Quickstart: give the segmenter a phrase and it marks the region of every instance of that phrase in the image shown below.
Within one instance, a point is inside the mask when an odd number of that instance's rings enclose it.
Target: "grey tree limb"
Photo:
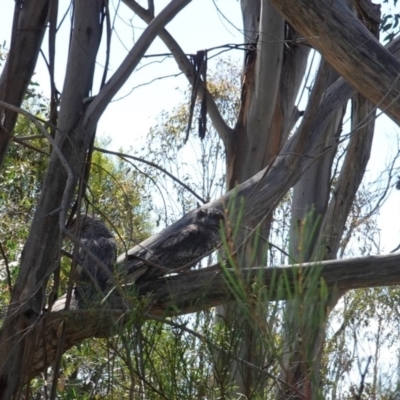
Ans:
[[[280,13],[312,46],[316,48],[333,67],[342,76],[359,92],[376,105],[398,124],[400,123],[400,62],[381,45],[371,32],[358,20],[354,16],[353,12],[340,0],[335,1],[327,0],[270,0]]]
[[[46,28],[46,23],[50,0],[38,0],[34,2],[23,2],[20,8],[20,2],[15,2],[15,9],[10,50],[0,79],[0,99],[15,106],[19,107],[22,103],[24,95],[32,77]],[[18,114],[8,110],[0,109],[0,119],[4,125],[0,130],[0,168],[2,165],[7,151],[10,138],[15,125]]]
[[[400,284],[400,254],[390,254],[390,255],[363,257],[297,265],[274,267],[247,268],[241,269],[241,274],[249,282],[262,281],[268,294],[269,301],[284,300],[293,295],[293,291],[299,276],[303,277],[312,268],[317,268],[323,281],[330,290],[341,290],[396,285]],[[224,270],[218,265],[169,277],[158,279],[141,284],[138,290],[139,297],[146,298],[145,313],[149,319],[153,316],[162,317],[188,314],[231,302],[235,300],[234,294],[228,283],[227,273],[239,282],[236,272],[230,269]],[[88,310],[75,310],[72,302],[70,311],[63,311],[66,298],[62,298],[53,306],[53,311],[45,315],[34,328],[34,342],[35,351],[34,362],[30,371],[30,377],[37,375],[45,366],[45,359],[49,364],[54,359],[61,327],[65,325],[65,350],[90,337],[107,337],[115,334],[129,319],[129,310],[126,312],[126,300],[114,293],[108,300],[114,309]],[[282,281],[285,281],[286,290],[279,289]],[[138,304],[132,301],[132,307]]]
[[[84,120],[85,125],[91,120],[97,122],[109,103],[132,73],[155,38],[163,30],[165,25],[173,19],[185,6],[189,4],[192,0],[172,0],[152,21],[145,30],[114,74],[89,104]]]

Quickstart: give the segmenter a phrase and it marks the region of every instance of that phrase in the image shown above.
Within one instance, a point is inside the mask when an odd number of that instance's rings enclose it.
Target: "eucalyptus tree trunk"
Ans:
[[[332,166],[336,152],[345,110],[343,106],[331,120],[322,135],[322,146],[316,147],[316,151],[311,155],[316,160],[308,170],[304,172],[298,183],[294,186],[291,214],[290,253],[295,262],[307,262],[312,260],[315,253],[316,245],[321,234],[321,221],[327,210],[331,187],[331,176]],[[302,298],[296,298],[286,303],[284,333],[284,345],[282,363],[281,379],[288,384],[285,388],[280,387],[278,398],[282,399],[299,396],[309,398],[312,391],[310,385],[318,381],[315,376],[310,376],[311,372],[317,372],[322,349],[322,338],[327,315],[323,315],[320,321],[310,324],[312,317],[306,310],[312,308],[310,304],[302,304]],[[340,76],[322,59],[304,118],[313,118],[312,111],[313,105],[321,102],[328,87],[337,80]],[[287,387],[297,388],[294,392]],[[336,303],[333,299],[330,308]],[[313,310],[312,314],[319,314]]]
[[[294,104],[306,69],[309,47],[268,1],[241,0],[245,40],[255,46],[247,52],[244,64],[240,113],[234,129],[225,141],[227,157],[227,190],[231,189],[264,168],[274,163],[300,114]],[[351,137],[347,153],[333,197],[329,203],[331,192],[331,171],[341,130],[345,107],[341,106],[331,118],[308,157],[316,158],[295,187],[293,194],[291,237],[291,253],[295,261],[303,262],[315,259],[329,259],[335,257],[350,208],[362,178],[368,160],[373,131],[373,115],[367,114],[370,110],[358,94],[353,101],[353,127],[360,123]],[[311,388],[311,382],[318,385],[318,373],[313,378],[310,374],[310,364],[314,363],[313,371],[318,372],[324,336],[324,328],[327,312],[314,328],[296,326],[298,305],[288,302],[286,313],[285,355],[282,361],[281,379],[288,385],[277,394],[282,398],[289,396],[306,396],[319,388]],[[261,368],[265,364],[261,335],[256,326],[248,323],[249,316],[239,315],[233,305],[217,309],[225,324],[231,324],[240,335],[238,358]],[[328,88],[341,76],[322,58],[320,66],[304,116],[302,128],[305,132],[311,125],[318,107],[323,100]],[[239,393],[249,396],[260,382],[257,382],[258,371],[247,364],[233,361],[231,368]],[[266,252],[252,247],[253,240],[249,239],[241,253],[240,263],[248,267],[252,262],[263,266],[266,260],[260,257]],[[264,238],[268,238],[272,219],[272,210],[268,210],[258,232]],[[326,309],[332,309],[342,293],[331,293]],[[246,233],[260,225],[258,218],[246,225]],[[364,13],[364,20],[375,21],[374,32],[379,16]],[[308,346],[312,350],[306,356],[300,349]],[[308,226],[313,228],[312,232],[306,233],[305,218]],[[360,121],[368,116],[368,124],[362,125]],[[311,235],[305,242],[303,235]],[[236,245],[244,239],[242,234]],[[335,213],[339,213],[340,218],[334,218]],[[286,387],[293,388],[286,392]]]
[[[316,147],[313,156],[317,161],[302,176],[293,191],[292,216],[290,241],[291,251],[296,262],[320,261],[336,258],[348,216],[365,172],[371,149],[375,122],[375,113],[371,103],[360,94],[356,94],[352,99],[351,126],[351,134],[346,153],[338,178],[331,195],[332,168],[343,121],[344,108],[338,109],[324,133],[323,146]],[[285,314],[284,339],[284,355],[282,360],[281,379],[287,383],[287,387],[279,387],[277,399],[323,398],[320,372],[326,325],[329,314],[345,291],[341,290],[329,291],[328,299],[320,299],[321,305],[318,309],[298,298],[287,302]],[[322,59],[308,107],[312,110],[312,103],[322,101],[327,90],[340,76]],[[370,9],[370,14],[359,15],[354,3],[355,11],[377,38],[380,17],[378,9]],[[350,0],[346,3],[352,8],[354,2]],[[308,313],[302,311],[307,308],[313,310]],[[311,118],[306,109],[305,118]],[[315,320],[310,324],[311,319]]]
[[[0,333],[0,359],[3,360],[0,366],[0,399],[18,398],[32,357],[29,331],[40,319],[46,302],[45,295],[45,285],[57,265],[58,252],[60,248],[61,230],[60,213],[66,213],[63,209],[71,200],[77,179],[82,172],[84,156],[93,137],[94,127],[84,130],[80,121],[83,114],[84,100],[90,93],[98,48],[101,35],[101,24],[102,0],[97,0],[89,3],[78,1],[75,6],[74,26],[59,118],[58,131],[55,141],[55,145],[59,151],[53,151],[28,239],[23,250],[19,275],[13,290],[9,310]],[[10,355],[10,347],[14,351]]]
[[[267,0],[241,0],[245,42],[253,45],[246,53],[243,69],[242,80],[241,105],[237,121],[233,130],[226,140],[227,190],[231,190],[238,184],[243,182],[273,163],[281,150],[300,114],[295,105],[295,101],[305,73],[310,48],[297,43],[298,36]],[[253,365],[263,367],[265,360],[261,335],[255,324],[249,324],[248,317],[237,313],[237,307],[233,305],[219,308],[217,313],[227,325],[232,325],[239,337],[238,351],[235,356]],[[244,266],[250,266],[252,261],[254,265],[264,265],[266,260],[262,255],[266,253],[267,244],[265,240],[269,235],[273,214],[272,210],[267,210],[260,226],[260,219],[249,220],[236,241],[238,251],[241,255],[240,262]],[[254,389],[261,384],[258,378],[259,372],[245,364],[233,360],[231,367],[239,393],[249,397]],[[257,227],[259,236],[265,239],[258,249],[253,248],[252,235],[241,249],[242,241],[246,233]]]
[[[32,342],[32,331],[42,319],[47,301],[45,293],[47,284],[51,275],[59,266],[59,256],[63,234],[65,230],[66,215],[77,188],[78,179],[84,180],[85,161],[90,145],[94,138],[97,122],[111,100],[137,66],[146,51],[159,32],[191,0],[176,0],[167,5],[155,19],[154,23],[145,30],[114,74],[100,89],[95,97],[88,97],[96,92],[92,85],[106,10],[103,0],[78,0],[73,3],[73,19],[70,44],[60,107],[56,134],[53,140],[42,125],[42,132],[52,143],[52,152],[48,166],[28,238],[23,249],[18,277],[13,288],[10,305],[0,331],[0,399],[20,398],[23,386],[31,378],[35,343]],[[31,30],[38,31],[33,40],[27,42],[31,47],[28,52],[32,66],[26,67],[22,55],[16,58],[23,68],[22,83],[16,80],[17,93],[14,103],[21,102],[36,61],[43,32],[43,18],[36,17]],[[13,100],[9,93],[13,93],[10,80],[18,71],[20,66],[9,62],[5,71],[5,78],[1,82],[5,88],[1,94],[8,100]],[[42,17],[47,15],[46,3],[42,1],[37,13]],[[22,13],[21,21],[14,21],[17,26],[22,26],[30,16]],[[59,357],[64,352],[61,333],[57,340],[60,344]],[[22,40],[14,51],[24,53],[23,44],[27,43]],[[5,153],[7,149],[7,141],[2,141],[1,153]],[[26,7],[18,2],[17,7]],[[53,2],[52,7],[56,6],[58,2]],[[32,6],[37,2],[29,2]],[[60,332],[64,331],[60,324]]]

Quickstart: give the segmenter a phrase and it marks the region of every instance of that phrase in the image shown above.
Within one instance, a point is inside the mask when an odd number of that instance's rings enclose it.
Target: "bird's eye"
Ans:
[[[203,210],[199,210],[197,214],[198,219],[199,218],[202,218],[206,216],[206,212]]]

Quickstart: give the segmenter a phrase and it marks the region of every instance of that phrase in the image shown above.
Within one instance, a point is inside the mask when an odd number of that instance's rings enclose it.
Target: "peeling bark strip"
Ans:
[[[261,276],[269,295],[270,300],[284,300],[292,295],[298,276],[302,276],[316,265],[320,270],[320,275],[329,289],[337,288],[337,290],[396,285],[400,284],[400,254],[392,255],[364,257],[350,259],[325,261],[319,264],[308,263],[302,265],[284,266],[273,268],[257,268],[243,269],[242,274],[252,281]],[[62,311],[65,303],[64,297],[55,304],[54,311],[45,315],[35,327],[33,333],[34,361],[29,372],[29,377],[33,377],[43,371],[46,366],[51,364],[55,357],[62,323],[65,327],[65,351],[87,338],[113,336],[129,319],[130,310],[122,311],[127,301],[116,294],[109,299],[114,309],[108,310],[80,310]],[[139,296],[147,299],[146,315],[150,320],[152,316],[164,317],[187,314],[234,301],[234,296],[227,283],[225,273],[236,274],[233,270],[222,271],[217,265],[183,274],[147,282],[139,286]],[[284,279],[288,283],[288,291],[278,290],[277,283]]]
[[[384,48],[359,20],[355,19],[353,13],[342,1],[320,0],[271,0],[271,2],[282,15],[300,33],[305,37],[310,44],[320,51],[324,57],[346,80],[375,105],[376,105],[397,123],[400,124],[400,62]]]
[[[188,79],[192,86],[195,84],[196,77],[191,63],[182,49],[176,41],[166,29],[162,29],[159,33],[159,37],[170,51],[173,55],[178,67]],[[199,99],[206,96],[207,110],[209,116],[215,128],[223,141],[224,143],[233,130],[228,126],[220,113],[213,97],[208,91],[206,87],[200,81],[199,83],[198,93]],[[123,3],[138,15],[145,22],[150,23],[154,17],[152,13],[142,7],[135,0],[123,0]]]

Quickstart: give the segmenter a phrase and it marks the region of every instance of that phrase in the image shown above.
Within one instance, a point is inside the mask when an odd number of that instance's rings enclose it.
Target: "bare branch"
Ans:
[[[168,23],[187,5],[192,1],[190,0],[173,0],[153,20],[139,38],[125,59],[111,78],[103,87],[95,98],[91,102],[88,107],[84,120],[84,124],[91,120],[96,123],[107,106],[129,77],[136,67],[155,38],[164,27]]]
[[[94,150],[107,154],[110,154],[118,156],[122,158],[127,158],[144,163],[150,166],[159,170],[168,176],[173,180],[183,187],[205,205],[206,201],[187,185],[172,174],[166,170],[155,163],[152,162],[139,157],[137,157],[123,153],[117,152],[112,151],[96,147],[94,147]]]
[[[177,63],[179,68],[185,75],[191,84],[193,85],[195,81],[195,76],[192,65],[184,52],[179,45],[166,29],[162,29],[159,33],[159,36],[163,41],[173,55]],[[207,104],[208,113],[215,128],[223,141],[225,142],[227,137],[231,134],[232,130],[225,122],[220,113],[212,95],[208,91],[200,81],[198,93],[200,99],[203,97],[205,91]],[[123,2],[139,16],[143,20],[148,23],[152,22],[153,17],[150,12],[149,12],[142,7],[134,0],[123,0]]]

